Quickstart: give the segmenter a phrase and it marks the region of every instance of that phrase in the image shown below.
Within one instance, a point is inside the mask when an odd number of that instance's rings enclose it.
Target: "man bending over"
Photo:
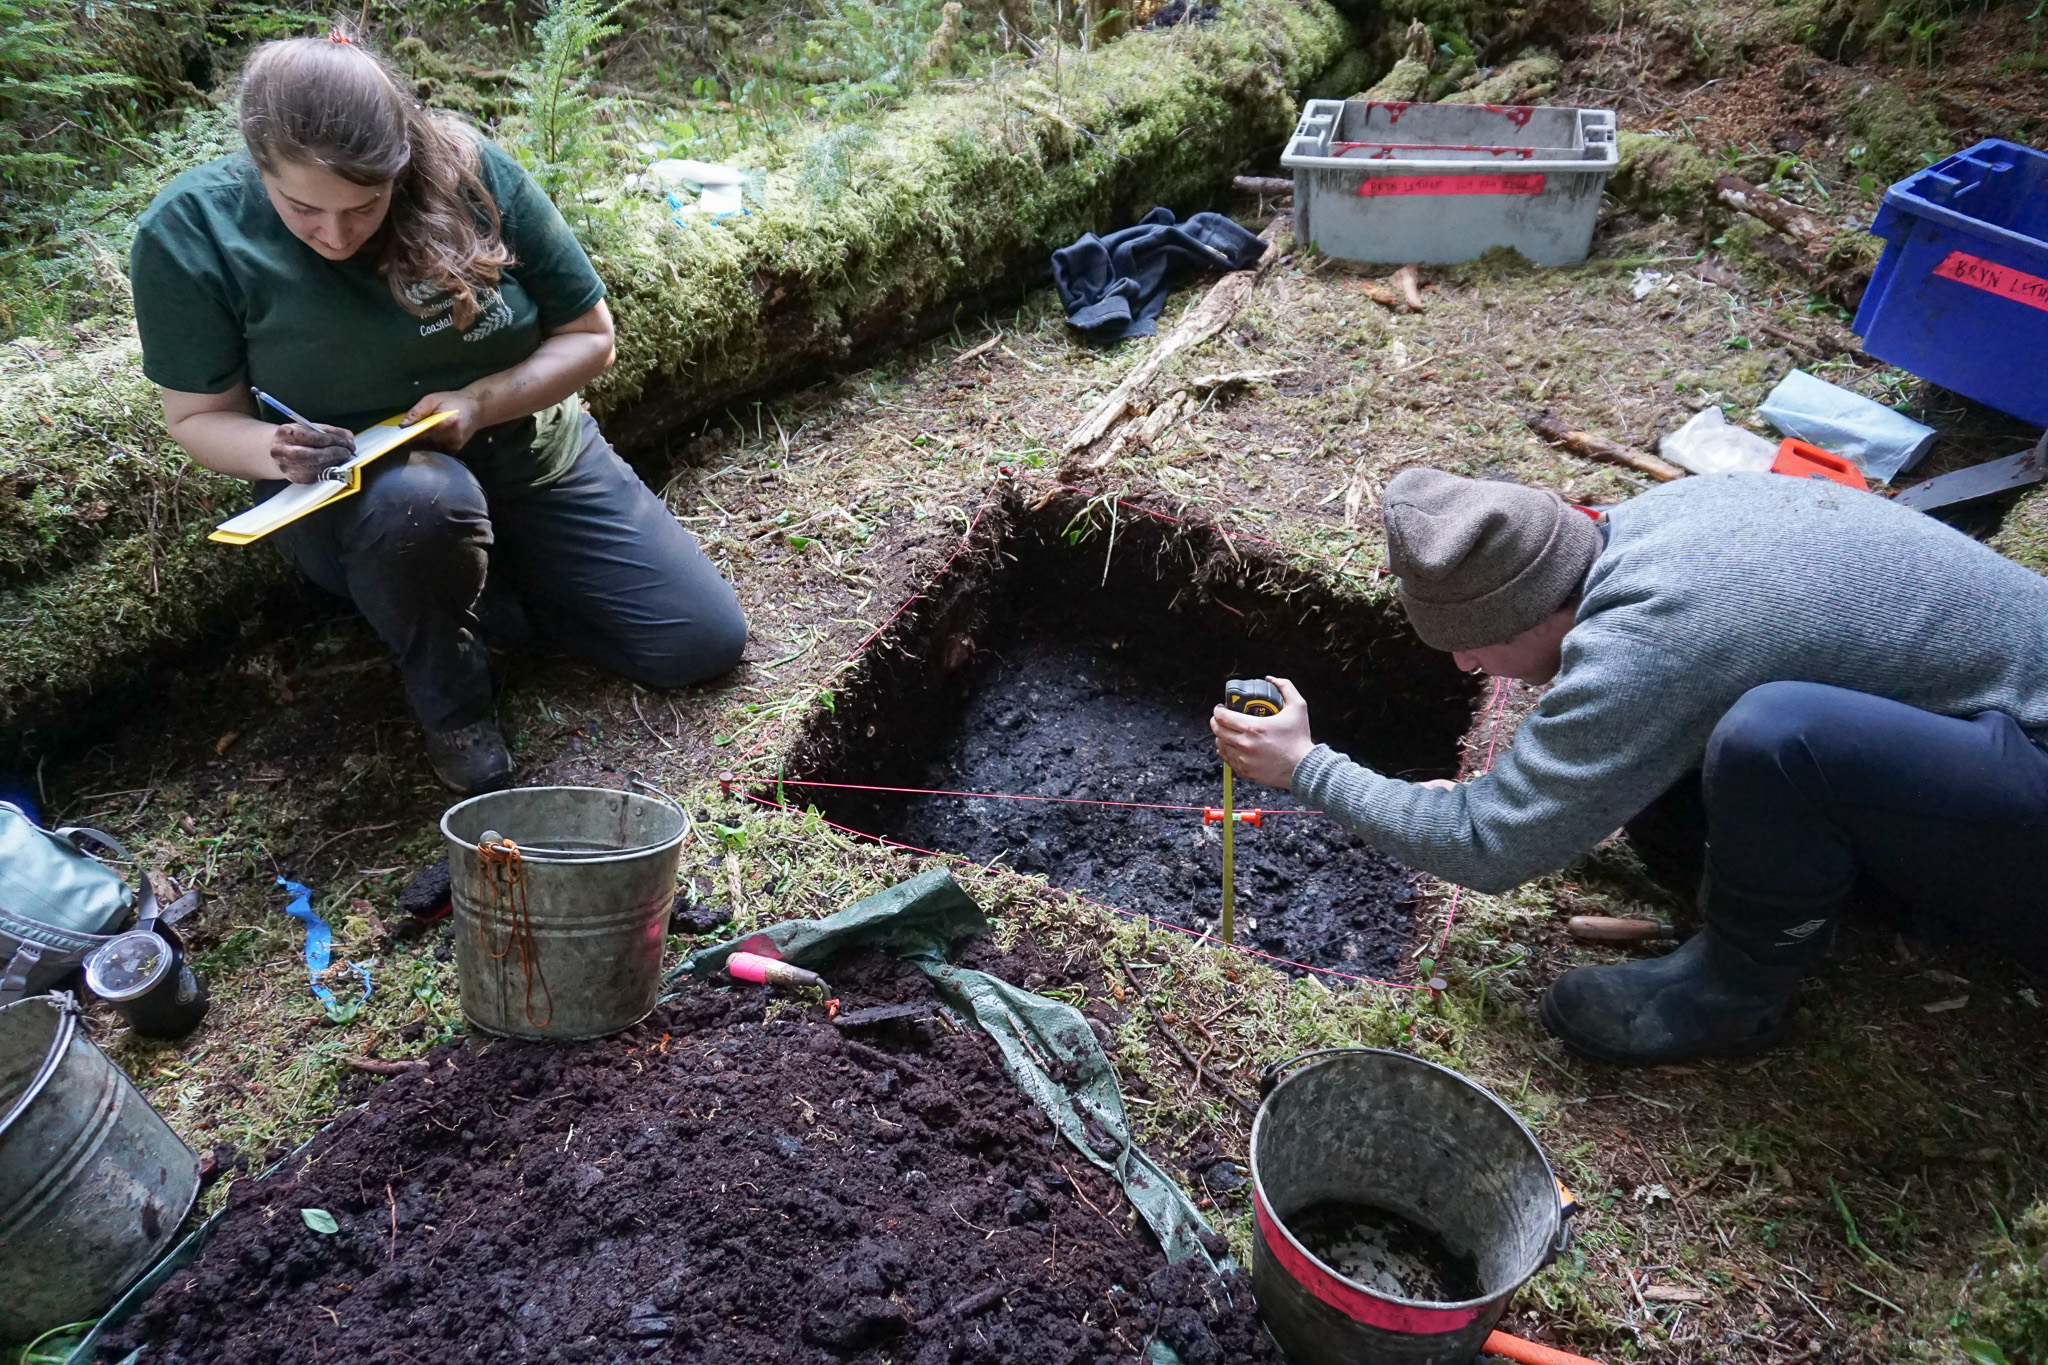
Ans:
[[[1389,482],[1382,505],[1391,566],[1415,632],[1465,668],[1552,687],[1487,773],[1463,783],[1414,784],[1383,776],[1311,740],[1307,705],[1291,684],[1276,678],[1288,704],[1278,716],[1257,719],[1219,708],[1211,721],[1221,755],[1246,779],[1289,788],[1394,858],[1480,892],[1498,892],[1569,863],[1658,802],[1697,784],[1704,806],[1703,929],[1666,957],[1575,969],[1550,986],[1539,1009],[1545,1026],[1575,1050],[1609,1062],[1646,1065],[1759,1051],[1782,1037],[1798,979],[1824,955],[1851,888],[1886,900],[1932,936],[1957,928],[2048,963],[2048,580],[1928,517],[1829,482],[1762,473],[1687,477],[1594,517],[1546,491],[1415,468]]]

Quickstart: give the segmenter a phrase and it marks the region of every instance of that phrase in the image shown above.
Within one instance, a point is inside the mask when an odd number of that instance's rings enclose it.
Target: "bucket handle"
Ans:
[[[650,796],[668,805],[681,816],[684,826],[683,840],[686,846],[694,831],[694,821],[683,804],[664,790],[647,780],[639,770],[631,770],[627,775],[625,791]]]
[[[1262,1106],[1283,1078],[1304,1064],[1318,1058],[1349,1053],[1374,1053],[1380,1050],[1360,1047],[1331,1047],[1299,1054],[1289,1059],[1270,1062],[1260,1071],[1259,1096]],[[1546,1267],[1570,1247],[1572,1220],[1582,1206],[1573,1194],[1553,1174],[1553,1179],[1559,1202],[1559,1231],[1543,1262]],[[2048,436],[2044,436],[2044,443],[2048,443]]]

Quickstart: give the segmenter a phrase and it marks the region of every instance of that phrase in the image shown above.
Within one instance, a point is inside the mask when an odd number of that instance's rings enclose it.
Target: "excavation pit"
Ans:
[[[1221,800],[1219,763],[1207,725],[1227,678],[1273,674],[1294,679],[1308,700],[1316,738],[1381,771],[1416,780],[1452,776],[1477,694],[1448,658],[1419,644],[1390,601],[1340,594],[1280,556],[1210,529],[1117,509],[1113,544],[1108,508],[1066,494],[1033,507],[1014,497],[984,513],[971,543],[875,645],[796,749],[785,777],[832,785],[783,787],[784,800],[812,804],[837,823],[918,848],[1001,862],[1117,908],[1204,932],[1216,929],[1220,910],[1221,826],[1202,817]],[[1277,958],[1365,976],[1400,971],[1414,936],[1417,876],[1283,791],[1238,783],[1238,807],[1262,811],[1258,828],[1239,825],[1235,851],[1237,940]],[[857,790],[861,786],[993,794],[965,796]]]

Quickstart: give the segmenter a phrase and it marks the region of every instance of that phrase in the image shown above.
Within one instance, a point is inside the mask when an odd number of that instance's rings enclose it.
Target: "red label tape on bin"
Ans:
[[[1340,1277],[1304,1251],[1278,1223],[1268,1207],[1261,1192],[1254,1189],[1254,1213],[1266,1245],[1286,1274],[1319,1300],[1350,1319],[1392,1332],[1417,1335],[1432,1335],[1455,1331],[1467,1325],[1477,1316],[1477,1308],[1436,1308],[1404,1303],[1376,1295]]]
[[[1997,264],[1961,251],[1953,251],[1933,270],[1935,275],[2048,312],[2048,279]]]
[[[1544,173],[1524,173],[1395,176],[1368,178],[1361,183],[1357,192],[1360,197],[1467,195],[1537,195],[1543,192],[1545,181]]]

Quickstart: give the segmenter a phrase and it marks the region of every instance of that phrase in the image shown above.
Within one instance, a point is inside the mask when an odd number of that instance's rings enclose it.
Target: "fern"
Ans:
[[[581,200],[593,168],[605,160],[605,144],[592,133],[601,103],[590,94],[595,63],[591,49],[620,30],[614,19],[625,0],[550,0],[545,15],[533,31],[538,43],[537,55],[516,73],[526,124],[515,148],[546,192],[559,203],[566,196]]]
[[[880,139],[869,128],[856,124],[839,127],[819,137],[805,149],[803,170],[798,181],[799,190],[822,203],[834,205],[852,184],[856,159],[860,153],[876,145]]]
[[[821,84],[819,97],[832,113],[849,114],[893,103],[913,91],[920,82],[927,48],[943,22],[942,0],[898,0],[894,3],[872,3],[868,0],[819,0],[819,17],[809,22],[803,56],[814,69],[835,78]]]
[[[69,20],[54,17],[50,7],[13,0],[0,0],[0,179],[15,185],[52,177],[83,163],[80,158],[61,148],[34,144],[28,130],[38,123],[66,116],[81,106],[96,104],[115,92],[134,89],[140,84],[134,76],[108,69],[104,58],[94,54],[93,44],[79,42]]]

